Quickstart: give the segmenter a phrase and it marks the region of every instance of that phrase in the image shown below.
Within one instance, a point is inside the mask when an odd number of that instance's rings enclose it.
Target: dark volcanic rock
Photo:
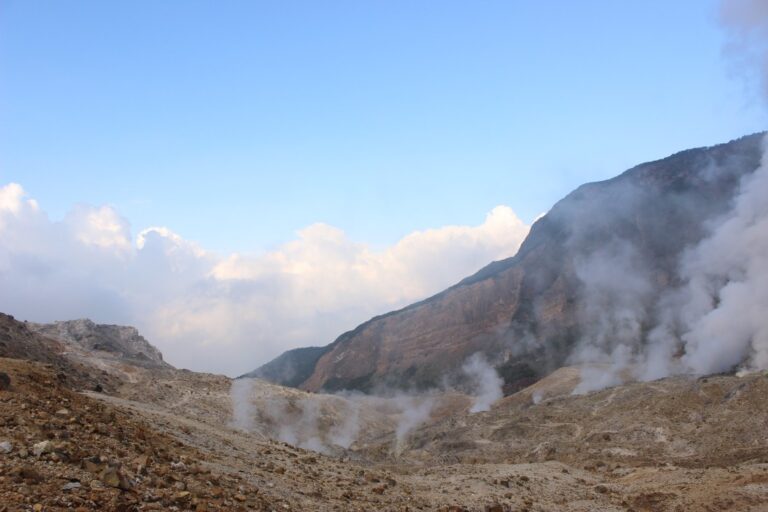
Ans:
[[[642,164],[611,180],[583,185],[559,202],[535,224],[515,257],[493,263],[454,286],[426,300],[373,319],[344,334],[327,347],[306,353],[294,350],[262,368],[279,369],[285,361],[301,360],[289,382],[308,390],[369,389],[381,383],[414,388],[434,385],[476,351],[488,353],[504,378],[507,392],[515,391],[563,364],[585,327],[578,319],[580,285],[575,266],[597,250],[621,243],[630,243],[639,265],[648,269],[651,290],[648,301],[657,299],[662,290],[676,283],[680,254],[705,236],[706,222],[727,211],[741,178],[755,170],[760,163],[762,134],[755,134],[721,145],[684,151],[659,161]]]

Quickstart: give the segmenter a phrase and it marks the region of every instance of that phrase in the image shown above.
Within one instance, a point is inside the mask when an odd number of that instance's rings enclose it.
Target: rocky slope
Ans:
[[[768,375],[764,372],[742,375],[713,375],[705,377],[681,376],[643,383],[631,382],[585,395],[573,395],[572,391],[580,380],[580,368],[566,367],[554,372],[534,385],[499,401],[488,412],[448,417],[424,426],[412,434],[402,456],[428,460],[438,457],[455,461],[497,461],[501,459],[530,462],[554,460],[577,465],[586,460],[601,461],[606,464],[635,466],[656,463],[670,464],[682,467],[705,467],[709,465],[726,465],[745,460],[768,462],[768,446],[762,434],[762,426],[768,422],[768,405],[763,397],[768,393]]]
[[[46,324],[26,323],[29,329],[49,338],[55,339],[67,345],[73,349],[83,350],[87,353],[102,352],[111,353],[116,357],[139,366],[164,368],[171,368],[164,360],[160,351],[139,334],[136,328],[129,326],[110,325],[96,324],[87,318],[68,321],[58,321],[52,324]]]
[[[584,185],[567,196],[535,223],[516,256],[492,264],[444,292],[403,309],[373,319],[344,334],[321,351],[296,351],[265,367],[261,373],[275,382],[297,385],[307,390],[370,389],[380,385],[423,388],[437,384],[471,354],[480,350],[490,355],[505,380],[505,392],[512,393],[564,364],[585,327],[580,318],[582,286],[575,267],[601,248],[622,248],[629,245],[638,266],[649,268],[651,291],[646,298],[650,303],[678,279],[677,272],[680,254],[703,237],[707,221],[727,211],[741,178],[755,170],[760,163],[762,134],[755,134],[718,146],[688,150],[658,161],[642,164],[610,180]],[[290,367],[289,377],[280,373],[281,367]]]
[[[279,498],[269,499],[259,494],[258,489],[251,481],[234,472],[223,471],[205,460],[205,456],[195,447],[183,444],[132,413],[75,392],[67,383],[59,380],[50,366],[23,360],[0,358],[0,369],[8,378],[10,386],[0,390],[0,511],[80,510],[117,511],[149,510],[273,510],[282,505]]]
[[[108,372],[103,371],[100,365],[91,364],[98,358],[87,357],[85,362],[80,358],[72,357],[71,347],[61,341],[44,336],[30,329],[30,324],[26,322],[19,322],[12,316],[0,313],[0,357],[29,360],[47,364],[55,373],[57,381],[79,389],[100,389],[115,390],[120,384],[120,379]]]

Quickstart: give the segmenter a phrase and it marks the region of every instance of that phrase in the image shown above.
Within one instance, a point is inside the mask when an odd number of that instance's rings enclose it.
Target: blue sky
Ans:
[[[4,0],[0,5],[0,184],[19,182],[53,219],[61,219],[74,204],[111,205],[129,220],[134,234],[149,226],[164,226],[218,253],[266,251],[294,238],[296,231],[318,221],[343,229],[351,239],[382,248],[415,230],[448,225],[478,225],[495,205],[510,205],[526,223],[581,183],[613,176],[629,166],[693,146],[713,144],[762,129],[766,118],[752,88],[723,54],[724,36],[717,22],[717,2],[704,0],[627,2],[603,1],[499,1],[201,2],[187,1],[73,2]]]

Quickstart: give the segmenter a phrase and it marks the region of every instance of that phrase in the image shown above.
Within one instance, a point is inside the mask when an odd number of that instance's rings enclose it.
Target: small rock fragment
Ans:
[[[32,449],[32,453],[36,456],[40,456],[44,454],[52,452],[54,449],[53,443],[50,441],[43,441],[33,445]]]
[[[11,452],[13,448],[12,444],[8,441],[3,441],[1,442],[0,443],[0,454],[6,454],[11,453]]]

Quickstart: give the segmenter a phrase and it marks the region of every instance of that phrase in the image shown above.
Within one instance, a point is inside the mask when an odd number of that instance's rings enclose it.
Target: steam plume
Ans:
[[[232,381],[230,392],[230,396],[233,412],[231,425],[235,428],[247,432],[252,430],[255,411],[251,398],[251,393],[253,386],[253,381],[250,379],[237,379]]]
[[[428,420],[434,404],[432,399],[425,397],[400,396],[395,398],[396,403],[399,405],[402,411],[395,431],[396,443],[395,453],[400,453],[408,434],[417,427]]]
[[[472,413],[490,410],[492,404],[498,400],[503,396],[502,386],[503,382],[496,371],[481,353],[476,353],[464,362],[462,369],[463,373],[471,380],[471,384],[474,390],[474,400],[469,412]]]
[[[589,260],[577,267],[577,274],[583,284],[582,300],[584,313],[585,335],[570,361],[593,364],[582,371],[582,382],[574,392],[579,393],[617,384],[629,376],[643,380],[649,380],[680,373],[707,374],[740,369],[744,371],[768,369],[768,322],[765,315],[768,308],[768,157],[764,148],[761,163],[755,171],[744,176],[729,211],[710,223],[704,239],[682,253],[678,266],[681,285],[663,291],[658,297],[652,293],[651,274],[628,241],[621,241],[592,255]]]

